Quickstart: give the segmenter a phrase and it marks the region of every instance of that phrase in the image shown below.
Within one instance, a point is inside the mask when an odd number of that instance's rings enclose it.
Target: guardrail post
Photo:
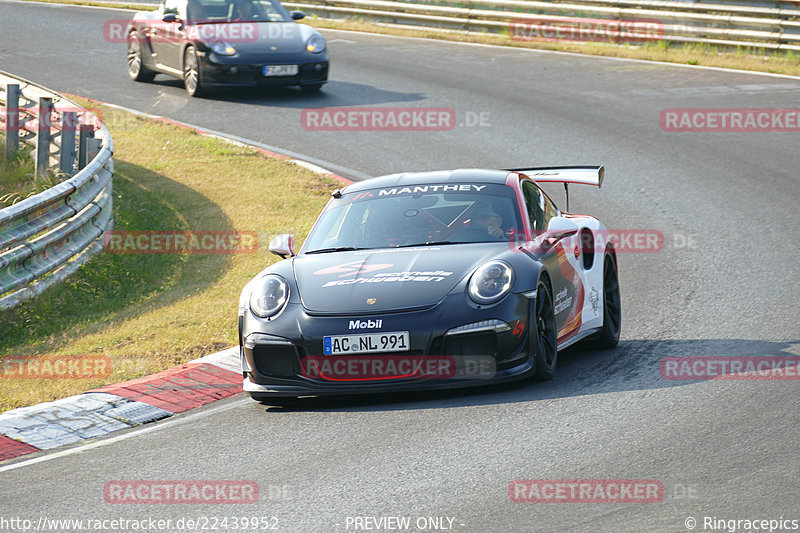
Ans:
[[[8,123],[7,148],[13,152],[25,147],[25,155],[35,159],[37,180],[49,177],[50,171],[61,169],[69,179],[0,211],[0,311],[14,307],[68,276],[92,255],[103,250],[102,243],[103,232],[113,228],[113,219],[111,191],[113,176],[113,142],[107,128],[101,123],[81,125],[80,116],[88,113],[86,109],[50,90],[0,72],[0,119]],[[77,146],[76,129],[80,132],[80,171],[75,171]],[[36,150],[35,154],[28,154],[28,145]],[[54,106],[61,99],[66,105]]]
[[[89,146],[94,139],[94,129],[92,125],[88,124],[80,124],[79,128],[78,167],[79,170],[84,168],[93,158],[91,154],[93,146]]]
[[[74,165],[76,152],[75,147],[75,135],[78,121],[76,112],[65,112],[62,117],[61,126],[61,138],[59,160],[59,167],[62,173],[72,174]]]
[[[38,124],[36,136],[36,144],[35,173],[36,177],[42,177],[46,175],[49,166],[50,152],[51,115],[53,109],[52,98],[48,97],[40,97],[38,109]]]
[[[6,105],[3,110],[5,129],[5,145],[4,152],[6,160],[10,160],[19,148],[19,124],[20,120],[19,115],[19,102],[21,93],[19,84],[6,84]]]

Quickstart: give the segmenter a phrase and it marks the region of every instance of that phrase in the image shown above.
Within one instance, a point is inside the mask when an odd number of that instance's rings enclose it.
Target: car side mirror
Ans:
[[[281,234],[274,237],[270,242],[268,247],[270,252],[284,258],[295,255],[293,251],[293,237],[289,234]]]
[[[170,13],[163,15],[162,21],[164,22],[171,23],[177,22],[177,15],[173,13]]]
[[[303,11],[299,11],[295,10],[297,11],[292,11],[291,14],[293,20],[299,20],[304,19],[306,15]]]
[[[552,239],[553,244],[557,241],[561,239],[578,233],[579,229],[578,225],[572,220],[566,217],[556,216],[551,219],[548,225],[546,233],[546,239],[550,240]]]

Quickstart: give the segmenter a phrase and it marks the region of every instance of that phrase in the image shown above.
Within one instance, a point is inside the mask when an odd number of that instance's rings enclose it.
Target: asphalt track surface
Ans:
[[[310,402],[297,409],[266,408],[241,396],[156,424],[31,461],[25,458],[0,467],[0,517],[86,519],[275,516],[281,531],[353,531],[356,517],[404,516],[453,518],[452,530],[464,531],[687,531],[686,517],[697,519],[696,531],[712,531],[703,519],[798,519],[800,396],[799,381],[673,381],[660,378],[659,359],[672,356],[757,356],[800,355],[798,255],[798,139],[796,133],[665,133],[658,123],[663,108],[800,108],[800,80],[615,60],[327,31],[332,59],[331,81],[319,96],[293,90],[247,90],[190,100],[176,81],[160,78],[148,85],[129,82],[124,69],[124,45],[104,42],[103,22],[129,16],[116,11],[2,2],[0,8],[0,68],[50,87],[165,116],[311,156],[352,177],[437,168],[605,163],[608,169],[602,190],[572,188],[571,210],[596,214],[611,228],[646,228],[664,233],[662,251],[619,255],[624,317],[622,339],[617,350],[605,352],[574,348],[560,353],[558,374],[552,381],[459,392]],[[313,132],[300,127],[301,109],[335,106],[453,107],[459,126],[443,132]],[[256,480],[262,493],[255,505],[114,505],[104,502],[103,485],[112,480]],[[665,491],[659,503],[513,503],[507,493],[514,479],[658,479]],[[482,113],[488,125],[469,128],[468,119]]]

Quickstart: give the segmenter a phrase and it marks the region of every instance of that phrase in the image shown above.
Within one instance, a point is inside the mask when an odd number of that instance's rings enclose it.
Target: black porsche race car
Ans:
[[[199,97],[209,86],[299,86],[305,90],[317,91],[327,82],[329,62],[325,39],[316,29],[295,22],[305,16],[299,11],[287,12],[277,0],[164,0],[156,11],[136,12],[126,31],[127,53],[127,70],[131,80],[150,81],[159,73],[181,78],[189,95]]]
[[[616,347],[620,334],[621,312],[616,253],[604,227],[595,217],[561,212],[536,182],[578,183],[601,186],[604,167],[562,167],[506,170],[462,170],[396,174],[355,183],[335,192],[295,256],[290,235],[279,235],[270,242],[270,250],[285,259],[266,268],[245,286],[239,301],[239,336],[244,388],[254,399],[276,405],[296,397],[473,386],[532,377],[544,381],[556,371],[558,350],[585,338],[604,348]]]

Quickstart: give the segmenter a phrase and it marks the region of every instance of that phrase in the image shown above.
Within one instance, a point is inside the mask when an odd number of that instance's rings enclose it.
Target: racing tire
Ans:
[[[184,86],[188,95],[192,97],[201,97],[205,92],[205,87],[202,78],[202,73],[197,56],[197,52],[194,46],[188,46],[184,53],[183,70],[183,78]]]
[[[601,330],[589,339],[592,345],[601,349],[611,349],[616,347],[619,341],[621,325],[621,301],[617,267],[614,255],[607,251],[604,256],[603,285],[603,325]]]
[[[148,82],[153,80],[156,73],[143,65],[142,43],[136,31],[133,31],[128,34],[126,41],[127,47],[127,53],[126,62],[128,75],[132,80],[140,82]]]
[[[534,354],[534,361],[535,372],[532,378],[537,381],[543,381],[551,379],[556,371],[558,351],[557,346],[557,331],[553,303],[551,293],[546,283],[540,281],[537,288],[537,293],[534,306],[533,327],[530,328],[532,335],[532,344],[531,349]]]

